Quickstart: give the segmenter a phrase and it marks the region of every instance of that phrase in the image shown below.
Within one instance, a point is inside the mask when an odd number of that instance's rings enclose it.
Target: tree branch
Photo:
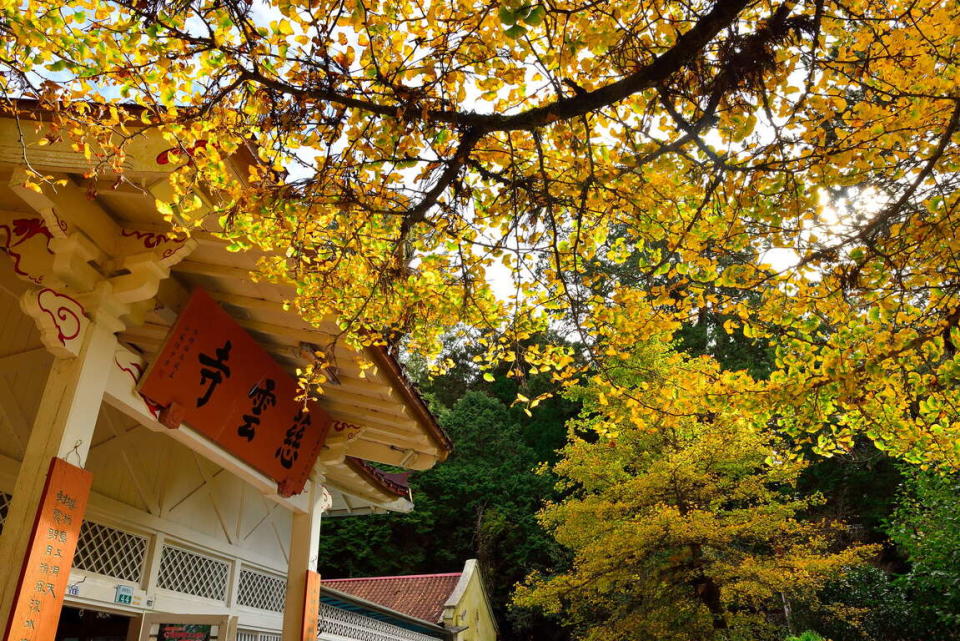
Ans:
[[[401,109],[415,118],[433,122],[467,126],[481,135],[492,132],[526,130],[537,128],[553,122],[578,117],[618,102],[636,93],[651,88],[664,81],[693,60],[720,31],[732,24],[751,0],[718,0],[711,11],[702,17],[689,31],[678,37],[674,46],[632,74],[601,88],[571,97],[561,98],[549,104],[512,115],[490,114],[445,110],[428,110],[404,109],[404,104],[386,105],[341,94],[329,89],[299,87],[248,69],[240,73],[245,78],[272,89],[317,100],[326,101],[389,117],[396,117]]]

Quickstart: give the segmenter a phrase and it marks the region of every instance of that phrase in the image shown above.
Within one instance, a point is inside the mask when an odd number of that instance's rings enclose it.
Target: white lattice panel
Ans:
[[[338,637],[358,641],[437,641],[435,637],[413,631],[352,612],[321,603],[320,608],[320,623],[317,638],[321,640],[333,637]]]
[[[281,636],[278,634],[267,633],[251,631],[239,630],[237,634],[237,641],[281,641]]]
[[[227,562],[169,545],[163,545],[158,580],[158,586],[165,589],[221,601],[225,601],[229,566]]]
[[[238,589],[238,605],[277,612],[282,612],[284,608],[286,589],[286,578],[261,572],[246,568],[242,568],[240,574]]]
[[[142,578],[145,559],[148,545],[148,541],[145,537],[108,527],[94,522],[84,521],[81,528],[73,566],[78,569],[139,583]]]

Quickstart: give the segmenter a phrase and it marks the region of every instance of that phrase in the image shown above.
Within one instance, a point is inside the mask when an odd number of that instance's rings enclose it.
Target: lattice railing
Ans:
[[[435,637],[410,630],[352,612],[321,603],[320,608],[320,624],[318,632],[318,639],[323,640],[337,637],[360,641],[437,641]]]
[[[265,573],[246,568],[242,568],[240,573],[238,589],[238,605],[276,612],[282,612],[284,608],[286,591],[286,579],[280,576]]]
[[[148,538],[88,521],[83,521],[81,528],[73,568],[139,583],[142,579],[144,566],[148,545]]]
[[[281,637],[279,634],[260,632],[245,630],[238,630],[236,641],[281,641]]]
[[[227,562],[170,545],[164,545],[162,550],[158,580],[158,586],[165,589],[221,601],[225,601],[229,566]]]

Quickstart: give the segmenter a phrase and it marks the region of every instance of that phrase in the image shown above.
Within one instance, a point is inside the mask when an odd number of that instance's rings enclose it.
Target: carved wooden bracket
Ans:
[[[143,406],[137,405],[136,409],[144,414],[148,414],[158,421],[162,408],[145,397],[137,391],[137,385],[146,368],[144,361],[141,357],[124,347],[117,347],[114,360],[117,368],[131,379],[130,400],[139,397]]]
[[[320,500],[318,502],[318,508],[319,512],[323,513],[329,510],[333,504],[333,498],[327,488],[321,485],[319,489],[321,496]]]
[[[345,421],[333,420],[320,454],[317,459],[319,463],[326,465],[341,463],[347,455],[347,450],[351,443],[355,440],[364,432],[365,428]]]
[[[122,227],[94,203],[85,200],[68,178],[64,184],[36,184],[21,167],[13,172],[8,186],[36,213],[0,211],[0,251],[10,257],[15,276],[33,286],[23,294],[22,308],[35,318],[49,350],[61,358],[73,356],[83,329],[90,319],[104,323],[112,331],[122,331],[125,325],[139,323],[154,306],[160,283],[169,277],[169,269],[185,258],[198,244],[183,235]]]
[[[25,313],[33,317],[40,331],[42,341],[49,351],[58,357],[74,357],[78,355],[83,341],[83,336],[90,323],[83,305],[73,297],[50,288],[29,289],[21,298],[21,307]]]

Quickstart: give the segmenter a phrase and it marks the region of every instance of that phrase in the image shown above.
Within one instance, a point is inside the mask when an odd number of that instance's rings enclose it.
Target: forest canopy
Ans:
[[[175,195],[157,204],[183,230],[214,221],[236,250],[255,245],[279,250],[278,258],[260,265],[261,277],[293,280],[299,290],[294,304],[307,320],[336,316],[349,344],[406,340],[410,351],[436,357],[448,332],[469,326],[485,367],[518,364],[514,375],[548,374],[557,390],[587,379],[634,424],[651,424],[650,412],[703,418],[719,400],[728,411],[761,418],[797,447],[829,454],[851,450],[859,436],[910,462],[954,468],[960,460],[957,380],[960,307],[957,250],[960,4],[935,0],[669,0],[504,0],[491,2],[390,0],[281,0],[268,6],[252,0],[25,1],[0,4],[0,87],[13,110],[39,109],[49,141],[66,138],[91,159],[90,177],[116,174],[143,129],[160,129],[176,149]],[[670,344],[683,324],[707,312],[725,320],[718,330],[767,344],[775,356],[768,378],[678,360],[665,405],[624,380],[643,381],[643,371],[622,375],[633,346],[652,340]],[[224,159],[246,145],[262,160],[242,181],[230,178]],[[570,339],[547,344],[526,340],[547,328]],[[520,391],[516,398],[530,410],[542,399]],[[683,367],[689,367],[697,386],[684,385]],[[36,189],[56,188],[36,174]]]

